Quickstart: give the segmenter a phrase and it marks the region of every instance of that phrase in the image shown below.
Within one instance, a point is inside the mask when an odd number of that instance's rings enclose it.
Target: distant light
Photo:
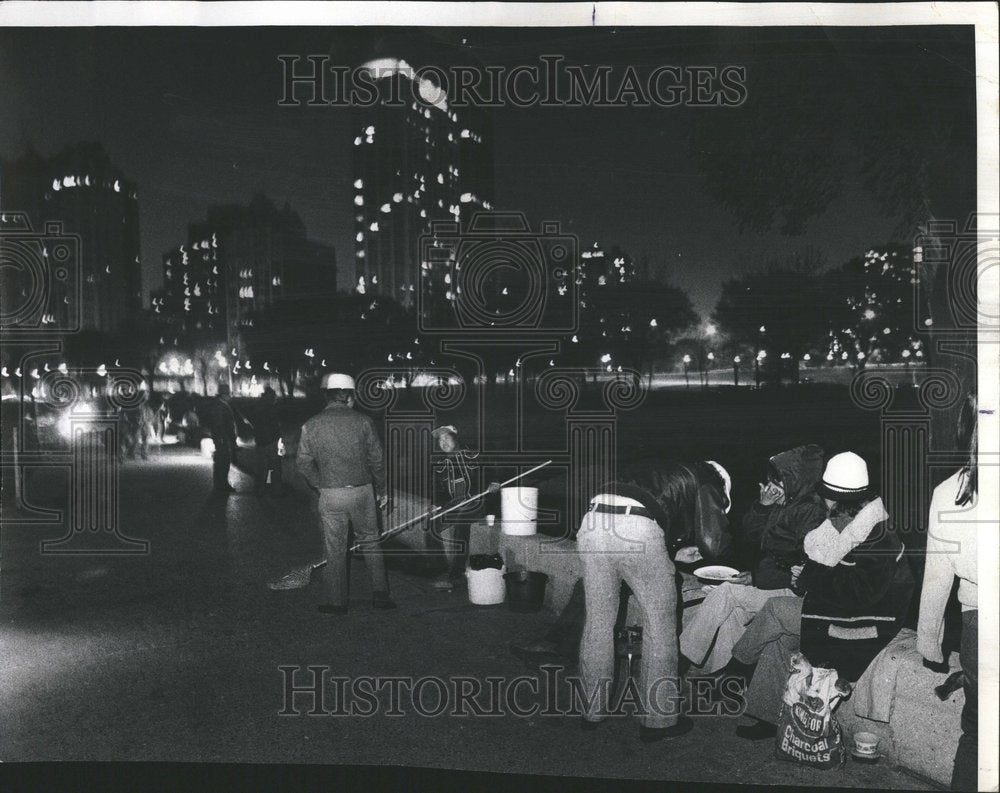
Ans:
[[[685,354],[682,359],[683,363],[688,364],[691,362],[691,357],[689,354]]]
[[[363,181],[361,178],[357,178],[354,183],[354,187],[357,189],[361,189],[363,186]]]
[[[767,352],[764,350],[760,350],[755,358],[759,361],[760,361],[764,360],[767,356]]]
[[[364,202],[364,200],[363,196],[359,194],[354,197],[354,202],[356,206],[363,206]]]
[[[766,327],[765,325],[761,325],[759,328],[759,332],[761,333],[765,333],[766,331]]]
[[[602,355],[600,359],[601,363],[609,363],[611,359],[611,355],[606,353],[606,354]]]
[[[875,311],[870,308],[865,311],[863,315],[865,319],[871,320],[875,318]]]
[[[933,325],[933,319],[929,317],[924,320],[924,326],[929,327]]]
[[[713,352],[709,352],[707,355],[707,359],[710,361],[714,361],[715,357]]]
[[[741,363],[741,358],[739,355],[735,355],[737,356],[734,356],[733,361],[736,365],[737,364]]]
[[[705,324],[704,331],[707,336],[712,336],[716,335],[717,331],[717,327],[713,323],[709,322]]]
[[[806,361],[810,361],[811,359],[811,357],[809,353],[805,353],[803,356],[803,360]]]
[[[654,328],[658,326],[657,320],[654,318],[650,320],[649,326]]]
[[[904,349],[901,354],[903,358],[909,358],[911,354],[909,349]]]

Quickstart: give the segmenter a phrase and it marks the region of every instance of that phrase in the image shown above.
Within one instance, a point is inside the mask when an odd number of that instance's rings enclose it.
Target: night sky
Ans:
[[[872,198],[861,181],[851,111],[862,100],[883,105],[892,121],[886,138],[933,160],[950,178],[932,186],[938,218],[969,212],[975,174],[972,29],[926,29],[602,29],[393,31],[366,28],[142,29],[0,29],[0,156],[11,159],[31,146],[47,157],[67,144],[96,139],[139,189],[145,297],[161,283],[161,253],[184,240],[188,221],[201,219],[211,203],[246,202],[258,191],[299,211],[312,238],[336,245],[342,290],[353,283],[351,156],[356,111],[344,108],[283,108],[280,54],[327,54],[348,65],[419,44],[422,51],[398,53],[418,66],[422,56],[446,63],[455,52],[487,64],[537,63],[540,53],[563,54],[569,63],[745,65],[752,96],[762,91],[776,111],[768,123],[784,126],[801,112],[822,111],[813,142],[830,141],[828,153],[843,181],[839,195],[796,236],[740,230],[738,220],[708,188],[694,151],[712,149],[705,126],[724,136],[733,108],[505,108],[493,111],[497,208],[523,210],[536,221],[554,219],[586,243],[597,240],[648,259],[651,272],[687,290],[699,312],[710,314],[724,279],[749,267],[811,249],[835,266],[881,242],[900,241],[899,217]],[[892,107],[898,92],[911,95],[913,74],[918,74],[929,99],[921,112],[961,121],[947,139],[927,140],[927,125]]]

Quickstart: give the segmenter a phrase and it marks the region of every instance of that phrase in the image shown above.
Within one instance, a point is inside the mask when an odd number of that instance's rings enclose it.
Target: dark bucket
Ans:
[[[545,573],[525,571],[508,572],[504,576],[506,584],[507,594],[506,602],[511,611],[526,613],[538,612],[543,607],[546,583],[548,577]]]

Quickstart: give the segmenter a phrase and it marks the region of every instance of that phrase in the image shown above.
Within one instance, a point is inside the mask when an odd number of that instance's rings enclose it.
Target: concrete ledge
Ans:
[[[857,714],[863,705],[853,696],[838,708],[836,715],[848,736],[859,731],[872,732],[880,736],[880,752],[890,761],[946,787],[950,785],[954,757],[961,731],[960,718],[965,699],[963,690],[956,691],[947,701],[941,702],[934,692],[934,687],[944,682],[946,676],[926,669],[915,647],[915,632],[904,628],[897,640],[899,646],[889,652],[896,667],[893,700],[888,722],[877,721]],[[957,653],[952,653],[948,659],[950,672],[960,669]],[[862,685],[874,669],[870,667],[858,682]]]

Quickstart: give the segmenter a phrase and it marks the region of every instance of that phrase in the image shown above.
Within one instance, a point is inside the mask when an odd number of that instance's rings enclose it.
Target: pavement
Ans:
[[[148,461],[126,462],[119,471],[119,523],[125,535],[150,541],[147,554],[41,554],[40,541],[65,536],[65,523],[27,523],[6,509],[0,544],[0,760],[7,763],[53,760],[375,765],[589,778],[930,790],[926,784],[887,764],[864,766],[849,762],[837,771],[820,772],[774,759],[772,741],[749,743],[734,736],[735,718],[719,715],[698,717],[690,734],[656,744],[641,744],[634,718],[613,718],[596,732],[581,732],[577,716],[545,715],[546,697],[567,688],[537,674],[513,687],[525,669],[507,650],[509,642],[542,633],[553,615],[512,613],[505,606],[473,607],[462,590],[438,593],[429,586],[436,567],[424,557],[390,556],[391,591],[400,608],[392,612],[373,611],[361,561],[354,561],[349,615],[326,617],[314,609],[323,598],[317,578],[305,589],[274,593],[265,582],[314,557],[321,546],[310,504],[300,493],[283,498],[256,498],[250,480],[234,470],[232,481],[243,492],[229,497],[212,495],[210,461],[189,449],[163,448]],[[30,475],[24,490],[35,506],[65,506],[66,471],[49,470]],[[286,699],[288,685],[306,686],[317,672],[325,676],[323,703],[307,691]],[[418,697],[387,678],[421,679]],[[469,693],[479,682],[483,689],[463,704],[454,697],[459,686]],[[342,701],[332,677],[343,678],[348,695]],[[394,685],[401,693],[398,709],[391,703]],[[435,716],[443,692],[448,709]]]

